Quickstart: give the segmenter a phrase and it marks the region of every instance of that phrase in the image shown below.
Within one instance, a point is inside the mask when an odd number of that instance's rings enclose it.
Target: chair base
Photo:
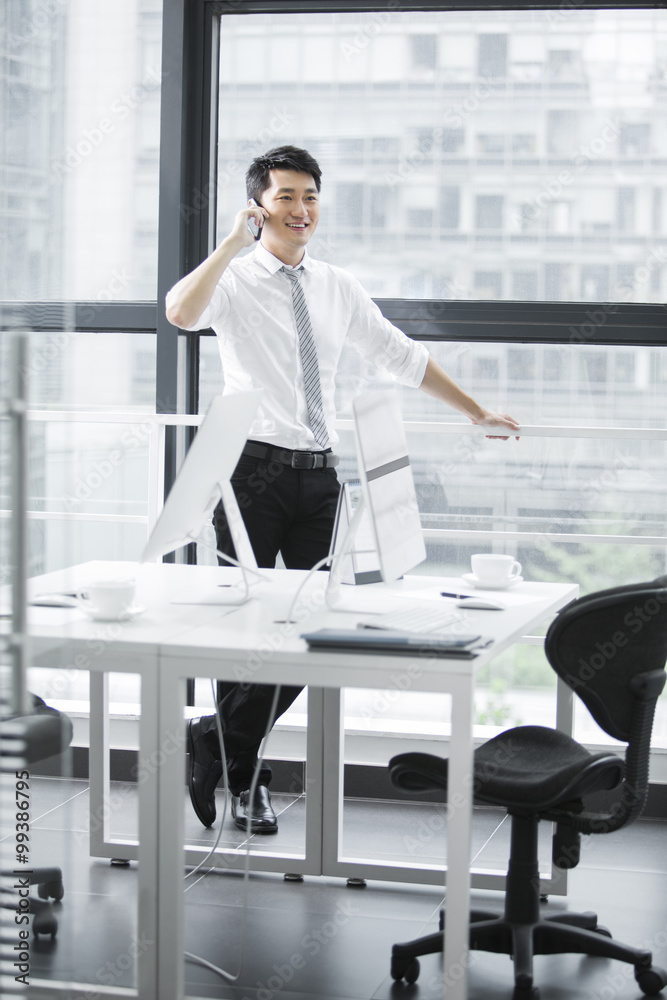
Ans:
[[[31,896],[29,912],[32,916],[32,927],[33,933],[37,938],[41,934],[50,936],[53,942],[57,933],[58,923],[53,904],[48,902],[51,898],[58,904],[64,896],[64,888],[62,878],[62,870],[58,867],[52,866],[33,869],[20,876],[22,883],[37,887],[38,900]],[[15,887],[7,889],[3,885],[0,900],[0,906],[7,909],[16,909],[18,896]],[[0,871],[0,876],[17,878],[16,873],[8,871]]]
[[[513,957],[515,987],[513,1000],[535,1000],[539,995],[533,981],[533,955],[573,953],[616,959],[635,966],[635,978],[640,988],[646,995],[654,996],[667,986],[667,971],[653,965],[651,952],[631,947],[614,940],[606,928],[598,925],[597,915],[591,912],[557,914],[530,924],[516,923],[488,911],[475,910],[470,913],[470,949],[505,954]],[[443,931],[406,943],[394,945],[392,951],[391,974],[393,979],[415,983],[419,974],[418,956],[441,952],[443,948]],[[441,913],[441,928],[444,922]]]

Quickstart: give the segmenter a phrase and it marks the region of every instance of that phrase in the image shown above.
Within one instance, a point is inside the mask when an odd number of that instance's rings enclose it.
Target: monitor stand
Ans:
[[[257,563],[232,485],[228,480],[218,484],[221,501],[233,541],[237,559],[233,559],[192,534],[192,541],[209,548],[232,565],[238,566],[241,572],[241,580],[235,584],[209,584],[172,599],[172,603],[183,604],[231,606],[241,606],[253,597],[253,591],[261,580],[269,583],[269,578],[258,571]]]
[[[325,594],[326,605],[330,611],[346,613],[381,614],[405,608],[405,598],[389,594],[384,582],[361,585],[343,583],[346,559],[350,554],[354,545],[354,541],[366,507],[366,497],[362,493],[355,508],[345,534],[333,553],[329,578]]]

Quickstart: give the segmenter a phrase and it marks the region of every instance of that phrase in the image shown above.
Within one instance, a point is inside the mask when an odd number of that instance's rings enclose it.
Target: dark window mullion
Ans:
[[[155,302],[95,301],[68,301],[0,302],[0,330],[23,329],[38,332],[58,331],[75,332],[92,332],[155,333],[157,326],[157,307]]]

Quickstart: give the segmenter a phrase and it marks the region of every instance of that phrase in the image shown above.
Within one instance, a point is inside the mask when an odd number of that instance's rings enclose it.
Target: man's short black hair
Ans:
[[[321,170],[317,162],[306,150],[290,145],[285,145],[270,150],[253,160],[246,174],[246,189],[248,198],[253,198],[260,204],[262,194],[270,185],[270,169],[276,169],[289,170],[309,174],[313,177],[318,193],[321,186]]]

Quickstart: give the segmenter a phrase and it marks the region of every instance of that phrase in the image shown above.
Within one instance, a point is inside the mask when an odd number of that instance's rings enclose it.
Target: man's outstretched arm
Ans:
[[[519,423],[509,415],[490,411],[481,406],[470,396],[461,389],[457,384],[441,367],[433,358],[429,358],[423,380],[420,386],[420,390],[438,399],[467,416],[472,423],[487,428],[504,428],[512,432],[512,435],[502,434],[488,434],[487,437],[499,437],[506,439],[510,436],[515,436],[520,429]]]

